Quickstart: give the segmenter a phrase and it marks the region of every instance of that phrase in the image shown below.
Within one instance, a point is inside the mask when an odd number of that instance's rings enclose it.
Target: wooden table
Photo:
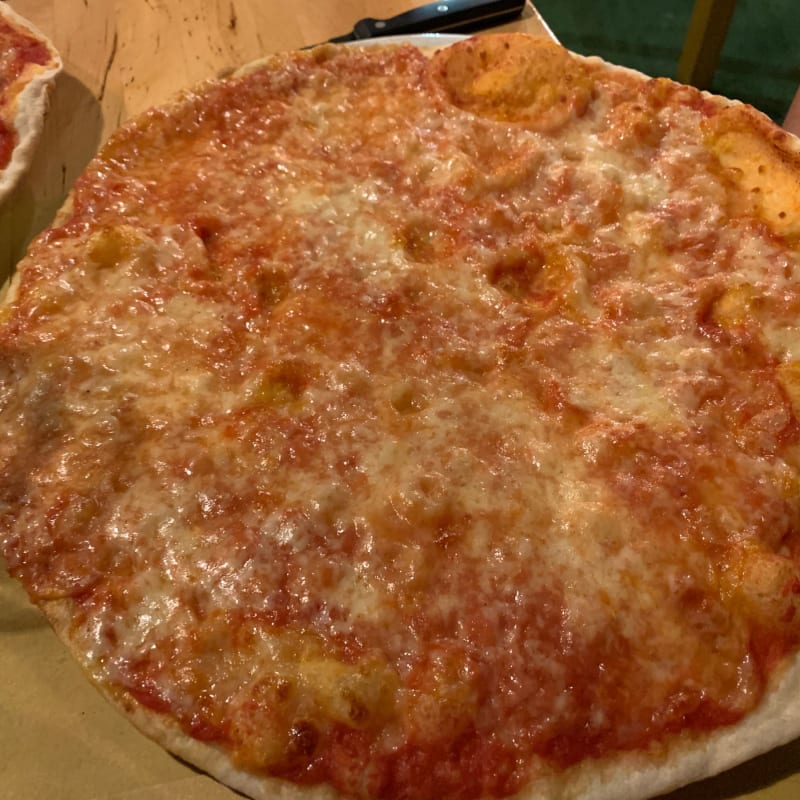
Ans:
[[[350,30],[354,22],[363,17],[386,18],[420,4],[407,0],[179,0],[14,0],[9,4],[49,36],[61,53],[66,67],[58,81],[35,164],[26,179],[0,211],[0,284],[24,251],[30,238],[50,222],[73,182],[108,135],[131,116],[170,97],[175,91],[267,54],[323,41]],[[520,19],[502,28],[549,36],[549,32],[538,13],[530,5]]]

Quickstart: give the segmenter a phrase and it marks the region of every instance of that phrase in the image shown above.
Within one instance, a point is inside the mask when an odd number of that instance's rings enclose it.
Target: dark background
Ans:
[[[612,62],[637,69],[649,75],[675,78],[678,61],[693,8],[693,0],[535,0],[535,5],[563,44],[574,51],[587,55],[598,55]],[[719,65],[710,90],[751,104],[781,123],[800,81],[800,0],[737,0],[736,6]]]

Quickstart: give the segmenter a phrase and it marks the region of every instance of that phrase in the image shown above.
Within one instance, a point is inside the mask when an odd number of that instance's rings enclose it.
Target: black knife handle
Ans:
[[[357,22],[353,30],[356,40],[391,35],[398,35],[418,33],[467,31],[475,27],[485,27],[512,20],[520,15],[525,5],[525,0],[440,0],[411,10],[388,19],[365,18]]]

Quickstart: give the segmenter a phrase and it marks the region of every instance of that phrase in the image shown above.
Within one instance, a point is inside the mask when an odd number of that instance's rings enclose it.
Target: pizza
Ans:
[[[0,2],[0,201],[6,198],[30,164],[36,144],[41,133],[49,94],[55,79],[62,67],[60,56],[48,39],[30,23],[4,2]]]
[[[55,225],[33,242],[8,291],[0,315],[0,543],[8,565],[103,694],[137,726],[174,753],[253,798],[490,798],[635,800],[712,774],[800,735],[800,145],[751,107],[574,54],[542,38],[499,34],[472,38],[432,53],[406,46],[328,47],[273,56],[143,114],[115,133],[77,182]]]

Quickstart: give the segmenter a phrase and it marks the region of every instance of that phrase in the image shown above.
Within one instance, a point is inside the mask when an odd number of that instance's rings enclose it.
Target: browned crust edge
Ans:
[[[759,707],[737,724],[703,735],[682,734],[663,744],[642,752],[632,751],[584,762],[561,773],[545,772],[534,783],[514,796],[513,800],[643,800],[717,774],[790,741],[800,734],[800,658],[799,654],[773,681]],[[254,800],[345,800],[339,793],[327,786],[304,786],[242,770],[233,765],[223,749],[192,738],[169,716],[144,707],[127,692],[108,686],[94,672],[71,638],[72,603],[69,599],[44,601],[39,605],[58,636],[90,677],[95,688],[140,731],[173,754]]]

